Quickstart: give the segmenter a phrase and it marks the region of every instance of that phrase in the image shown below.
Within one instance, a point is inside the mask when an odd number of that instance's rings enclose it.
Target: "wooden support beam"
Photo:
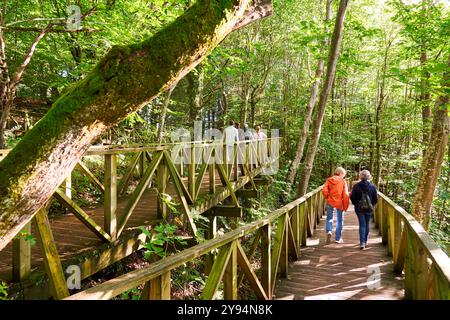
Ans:
[[[215,182],[216,178],[216,166],[214,161],[213,163],[209,164],[209,192],[212,194],[214,194],[216,190]]]
[[[218,164],[217,167],[219,170],[219,174],[221,177],[225,182],[226,186],[230,193],[233,203],[234,204],[237,206],[239,206],[239,202],[236,196],[233,186],[228,178],[225,170],[223,166],[223,165]]]
[[[131,178],[135,169],[140,158],[140,153],[136,153],[133,157],[130,164],[127,169],[127,170],[124,175],[121,179],[119,183],[118,191],[120,195],[124,194],[127,190],[128,185]]]
[[[134,191],[125,208],[120,218],[120,223],[119,221],[118,227],[117,236],[120,236],[124,229],[130,217],[137,205],[157,168],[160,162],[163,157],[163,153],[160,151],[155,154],[151,162],[145,172],[138,185]]]
[[[185,196],[186,195],[185,188],[181,180],[181,178],[177,172],[175,167],[171,161],[170,157],[166,151],[164,151],[163,154],[170,173],[172,177],[172,181],[183,208],[185,214],[185,218],[186,218],[190,228],[194,235],[197,233],[197,229],[195,223],[192,218],[190,209],[188,205],[188,201]]]
[[[295,260],[299,260],[299,253],[297,245],[296,240],[292,226],[292,224],[289,219],[287,220],[288,228],[286,229],[287,233],[287,242],[288,256]]]
[[[407,245],[407,229],[406,225],[401,233],[400,241],[397,245],[396,253],[397,252],[396,256],[394,259],[394,272],[397,274],[402,274],[402,272],[404,268],[406,255]],[[399,231],[400,233],[400,228]]]
[[[250,261],[252,258],[256,250],[256,249],[260,243],[262,231],[259,228],[258,231],[256,233],[253,241],[247,256],[247,259]],[[239,287],[244,277],[244,273],[240,273],[238,277],[238,287]]]
[[[239,197],[248,198],[255,198],[260,199],[261,195],[261,193],[259,190],[253,189],[240,189],[236,191],[236,195]]]
[[[283,248],[284,250],[283,242],[285,242],[285,231],[286,223],[285,215],[281,215],[277,220],[277,228],[274,239],[272,255],[272,267],[271,265],[272,273],[271,277],[272,279],[272,286],[271,290],[274,292],[276,282],[276,278],[278,273],[279,267],[283,273],[282,267],[283,269],[282,261],[280,261],[283,255]]]
[[[36,224],[38,237],[40,244],[45,267],[50,284],[52,294],[55,299],[59,300],[69,296],[68,290],[64,273],[54,240],[47,214],[46,209],[40,209],[36,214],[34,218]]]
[[[223,278],[224,286],[224,300],[238,300],[237,285],[237,263],[238,265],[237,256],[237,244],[238,240],[236,240],[231,243],[231,252],[230,257],[225,270]]]
[[[54,195],[57,200],[65,207],[70,211],[87,227],[101,240],[107,242],[112,242],[112,237],[104,230],[77,205],[74,201],[69,198],[60,190],[56,190]]]
[[[191,195],[186,187],[183,182],[181,176],[178,172],[170,157],[170,156],[167,151],[164,151],[164,155],[166,162],[167,165],[171,175],[172,175],[173,180],[174,184],[176,180],[177,188],[181,191],[185,198],[188,204],[193,204],[194,201]]]
[[[253,180],[256,186],[267,186],[271,184],[271,181],[268,179],[260,177],[256,177],[258,178],[254,178]]]
[[[219,249],[219,253],[215,261],[200,298],[203,300],[214,300],[220,283],[222,279],[229,260],[232,253],[232,244],[228,244],[223,246]]]
[[[31,269],[31,245],[30,241],[27,241],[25,237],[31,234],[31,221],[25,225],[25,226],[13,240],[13,282],[20,282],[26,279],[30,275]]]
[[[237,261],[243,272],[241,275],[245,275],[250,284],[258,299],[269,300],[265,292],[263,287],[252,268],[249,260],[245,254],[244,250],[239,242],[237,242]],[[238,278],[238,286],[241,284]]]
[[[103,193],[105,192],[105,189],[103,185],[95,175],[91,172],[88,167],[81,162],[83,161],[79,161],[76,166],[75,169],[76,169],[81,172],[88,177],[99,190]]]
[[[233,205],[217,205],[205,213],[205,216],[216,216],[233,217],[242,218],[243,216],[243,208],[241,207],[237,207]]]
[[[105,174],[104,185],[105,189],[104,198],[104,229],[110,236],[113,241],[118,238],[118,234],[117,207],[117,158],[115,154],[105,154]]]

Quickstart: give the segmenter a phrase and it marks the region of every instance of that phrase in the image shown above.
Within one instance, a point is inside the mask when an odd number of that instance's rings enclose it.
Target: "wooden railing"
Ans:
[[[169,182],[173,185],[180,204],[180,211],[184,216],[187,229],[194,235],[197,230],[192,211],[202,214],[212,208],[216,208],[219,203],[230,196],[232,205],[222,210],[230,209],[243,212],[238,200],[237,191],[248,184],[256,191],[255,177],[260,174],[278,160],[279,137],[262,140],[241,141],[230,145],[220,141],[198,141],[145,146],[93,146],[86,152],[85,156],[103,157],[104,174],[103,179],[95,175],[81,159],[75,169],[89,178],[90,182],[103,194],[104,226],[98,225],[72,198],[72,190],[77,189],[72,184],[71,174],[54,194],[54,198],[71,212],[103,242],[114,244],[124,231],[134,210],[148,187],[153,182],[159,195],[165,194]],[[41,246],[45,266],[55,298],[62,298],[68,295],[65,278],[48,219],[48,208],[42,208],[33,219]],[[19,282],[29,277],[31,268],[31,246],[29,241],[24,241],[21,237],[13,240],[13,280]],[[126,204],[123,210],[118,211],[118,198],[126,193],[132,177],[138,170],[139,183],[124,200]],[[132,154],[130,163],[125,166],[124,173],[120,179],[117,172],[118,157],[126,154]],[[157,219],[165,219],[167,215],[167,205],[162,196],[157,196]],[[209,171],[209,190],[202,194],[200,192],[205,173]],[[99,270],[90,266],[82,270],[83,278]],[[30,223],[21,231],[27,234],[31,233]],[[0,150],[0,160],[10,151]],[[220,177],[221,185],[216,184],[216,173]],[[124,257],[120,254],[114,254],[116,260]],[[214,214],[220,215],[219,209]]]
[[[257,221],[245,225],[216,238],[197,245],[162,259],[143,268],[123,275],[81,292],[75,294],[67,298],[72,300],[89,299],[110,299],[138,286],[145,284],[141,294],[141,299],[169,300],[171,295],[170,288],[171,271],[190,261],[210,255],[212,251],[218,250],[200,297],[207,300],[216,298],[220,283],[223,281],[223,299],[238,299],[238,287],[245,276],[258,299],[271,299],[275,286],[277,276],[286,277],[288,273],[288,258],[298,259],[300,254],[300,247],[306,244],[306,235],[312,235],[325,210],[325,203],[320,187]],[[259,270],[255,270],[250,262],[258,246],[261,253],[261,266]],[[247,238],[254,233],[253,240],[246,252],[241,242],[244,237]],[[238,265],[243,272],[238,275],[237,271]]]
[[[405,277],[405,298],[417,300],[430,299],[437,299],[450,300],[450,259],[444,251],[437,245],[414,217],[383,194],[379,192],[379,201],[375,208],[375,224],[379,228],[383,243],[387,245],[388,255],[393,257],[394,263],[394,271],[400,275],[403,270]]]

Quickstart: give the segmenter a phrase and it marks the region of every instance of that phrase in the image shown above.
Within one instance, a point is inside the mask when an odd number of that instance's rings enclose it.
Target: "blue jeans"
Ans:
[[[356,212],[359,222],[359,227],[360,245],[364,245],[367,244],[368,237],[370,225],[370,220],[372,216],[372,212],[362,213],[360,213]]]
[[[337,214],[337,220],[336,231],[335,240],[338,241],[342,238],[341,237],[343,226],[343,211],[339,209],[336,208]],[[333,213],[335,208],[327,204],[326,207],[327,216],[326,227],[326,232],[332,232],[333,226]]]

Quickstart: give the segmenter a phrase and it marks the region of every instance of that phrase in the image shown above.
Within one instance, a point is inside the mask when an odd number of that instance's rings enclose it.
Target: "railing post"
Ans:
[[[167,215],[167,206],[165,202],[162,198],[162,194],[166,193],[167,182],[168,174],[168,170],[166,162],[166,158],[165,160],[163,156],[158,166],[156,174],[157,174],[157,179],[156,177],[158,191],[160,195],[157,199],[157,215],[158,219],[165,219]]]
[[[289,232],[288,213],[286,213],[283,218],[284,224],[284,230],[280,245],[281,249],[280,256],[280,277],[287,278],[288,276],[288,261],[289,257],[288,250]],[[276,274],[275,276],[274,280],[275,282]]]
[[[210,239],[214,239],[217,235],[217,217],[212,215],[209,219],[208,233],[207,238]],[[205,254],[205,274],[209,275],[215,259],[215,254],[212,252]]]
[[[271,267],[272,263],[271,258],[271,228],[270,223],[261,228],[261,240],[262,244],[261,253],[262,277],[261,285],[264,289],[269,300],[272,299],[272,271]]]
[[[171,274],[170,270],[163,273],[159,276],[147,282],[144,287],[143,291],[141,295],[141,300],[171,300],[171,291],[170,282]]]
[[[145,151],[144,151],[140,153],[139,160],[139,174],[141,178],[144,176],[145,170]]]
[[[297,251],[297,256],[300,256],[301,234],[300,228],[299,211],[299,206],[297,205],[291,210],[292,214],[291,217],[291,221],[292,229],[294,237],[294,241],[296,245]]]
[[[223,278],[224,286],[224,300],[238,300],[237,289],[237,251],[236,240],[232,242],[230,250],[231,250],[231,254],[227,265],[225,271]]]
[[[16,238],[13,239],[13,281],[18,282],[22,281],[28,277],[31,271],[31,245],[30,241],[27,241],[24,236],[31,235],[31,221],[24,226],[24,227]]]
[[[303,202],[298,206],[299,210],[299,218],[300,224],[299,222],[300,234],[300,243],[302,247],[305,247],[306,245],[307,232],[306,227],[307,221],[306,210],[306,206],[305,202]]]
[[[388,207],[389,205],[387,201],[383,201],[382,214],[382,216],[380,220],[382,223],[381,234],[382,238],[382,242],[385,246],[388,242]]]
[[[188,167],[188,189],[191,196],[195,201],[196,194],[195,181],[196,161],[195,150],[195,142],[192,142],[190,146],[189,153],[190,151],[190,159]]]
[[[49,279],[52,294],[55,299],[62,299],[69,296],[67,285],[64,273],[54,240],[46,208],[41,208],[36,214],[34,218],[36,225],[38,240],[39,240],[45,267],[47,275]]]
[[[105,154],[105,174],[104,185],[105,189],[104,202],[104,227],[106,232],[111,236],[112,240],[117,239],[117,231],[118,227],[117,222],[117,217],[116,213],[117,209],[117,160],[115,154]]]
[[[395,258],[394,254],[395,250],[395,235],[394,237],[395,231],[395,212],[393,207],[389,206],[388,208],[387,215],[388,215],[387,220],[387,229],[388,243],[387,247],[388,253],[387,251],[388,256],[393,257]]]

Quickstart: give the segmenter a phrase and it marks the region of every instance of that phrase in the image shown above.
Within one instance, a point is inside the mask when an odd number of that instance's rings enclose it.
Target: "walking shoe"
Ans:
[[[338,240],[335,240],[335,244],[336,243],[340,244],[343,243],[343,239],[342,238]]]
[[[365,244],[360,244],[360,250],[364,250],[365,248]]]
[[[331,239],[332,233],[330,230],[327,234],[326,244],[327,242],[327,244],[331,243]]]

